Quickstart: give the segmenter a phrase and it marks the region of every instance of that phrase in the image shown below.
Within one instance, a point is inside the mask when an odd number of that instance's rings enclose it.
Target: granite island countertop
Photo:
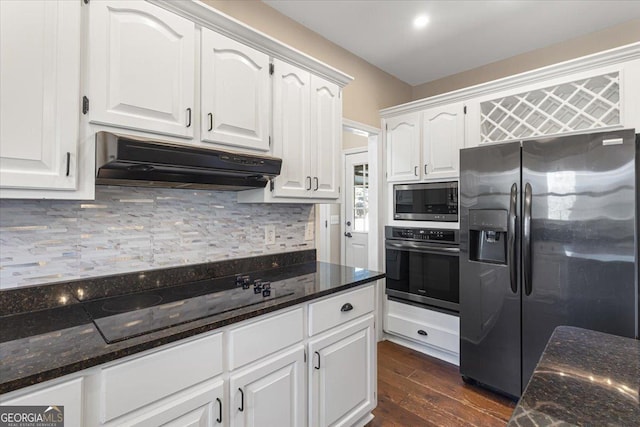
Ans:
[[[560,326],[554,331],[527,387],[513,413],[508,427],[562,426],[581,425],[597,426],[606,425],[625,426],[640,425],[640,341],[575,327]]]
[[[378,280],[384,277],[383,273],[309,260],[316,251],[302,251],[291,256],[269,256],[183,267],[43,286],[0,292],[0,394],[5,393],[75,372],[228,325]],[[270,280],[274,297],[261,299],[249,305],[236,306],[243,290],[235,287],[191,298],[184,305],[192,319],[170,327],[160,327],[156,330],[109,344],[83,305],[105,298],[162,288],[161,283],[174,283],[179,278],[191,280],[211,278],[219,282],[235,280],[234,273],[253,272],[251,276]],[[135,310],[109,319],[106,327],[113,330],[124,324],[134,324],[139,312]]]

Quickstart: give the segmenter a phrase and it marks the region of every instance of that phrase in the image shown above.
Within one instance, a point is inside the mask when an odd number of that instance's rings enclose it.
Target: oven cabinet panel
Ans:
[[[222,362],[222,334],[218,333],[177,345],[103,368],[100,373],[101,400],[100,407],[100,419],[103,424],[171,395],[196,385],[204,380],[220,375],[223,371]]]
[[[393,301],[387,301],[387,308],[384,321],[384,330],[389,334],[398,336],[420,345],[419,350],[455,364],[459,365],[459,316],[447,314]]]
[[[386,173],[388,182],[416,182],[420,180],[420,168],[421,164],[420,157],[420,113],[413,113],[386,119],[385,130],[386,149],[387,159],[387,171]]]
[[[206,28],[202,28],[201,87],[201,139],[204,141],[263,151],[269,151],[270,89],[269,56],[265,54]]]
[[[156,6],[143,1],[111,1],[90,2],[89,49],[88,75],[90,80],[88,97],[90,101],[89,116],[91,122],[186,138],[194,138],[195,58],[195,23]]]
[[[10,394],[8,399],[4,396],[0,396],[0,406],[16,406],[29,405],[49,407],[50,406],[64,406],[64,425],[70,427],[78,427],[82,426],[83,378],[77,378],[69,380],[53,380]],[[15,425],[21,425],[19,422]]]
[[[351,426],[375,408],[375,353],[374,316],[370,314],[362,318],[330,331],[309,342],[309,426]]]
[[[234,427],[265,426],[292,427],[304,425],[306,403],[305,384],[305,357],[304,346],[300,344],[276,357],[271,357],[255,363],[242,370],[232,372],[229,379],[230,391],[229,426]]]
[[[461,102],[427,110],[423,112],[423,158],[422,171],[424,180],[458,179],[459,173],[459,151],[464,145],[464,106]]]
[[[103,425],[111,427],[154,427],[158,426],[173,427],[214,427],[223,425],[223,421],[226,416],[224,404],[224,380],[216,379],[204,383],[150,405],[124,417],[112,421]]]

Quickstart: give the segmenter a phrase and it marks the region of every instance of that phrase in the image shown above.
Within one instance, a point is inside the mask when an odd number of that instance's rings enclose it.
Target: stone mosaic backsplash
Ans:
[[[291,204],[237,204],[237,192],[109,186],[97,186],[95,201],[17,200],[0,200],[0,289],[4,289],[113,274],[285,252],[314,248],[314,240],[305,240],[305,229],[310,226],[313,233],[314,212],[313,205]],[[264,225],[275,225],[277,242],[273,245],[266,245]]]

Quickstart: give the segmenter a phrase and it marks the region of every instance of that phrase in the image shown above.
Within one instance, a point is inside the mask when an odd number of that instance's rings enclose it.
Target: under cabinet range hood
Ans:
[[[103,132],[98,134],[96,144],[96,162],[97,168],[96,185],[111,185],[222,190],[234,191],[265,187],[269,180],[280,174],[282,159],[265,156],[243,154],[211,149],[197,148],[161,142],[133,139]]]

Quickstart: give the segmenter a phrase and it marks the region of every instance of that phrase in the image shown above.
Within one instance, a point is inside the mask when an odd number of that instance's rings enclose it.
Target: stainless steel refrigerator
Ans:
[[[618,131],[510,143],[463,149],[460,156],[460,372],[465,380],[472,380],[516,397],[523,391],[555,326],[571,325],[629,337],[638,337],[638,293],[636,261],[636,136],[633,130]]]

